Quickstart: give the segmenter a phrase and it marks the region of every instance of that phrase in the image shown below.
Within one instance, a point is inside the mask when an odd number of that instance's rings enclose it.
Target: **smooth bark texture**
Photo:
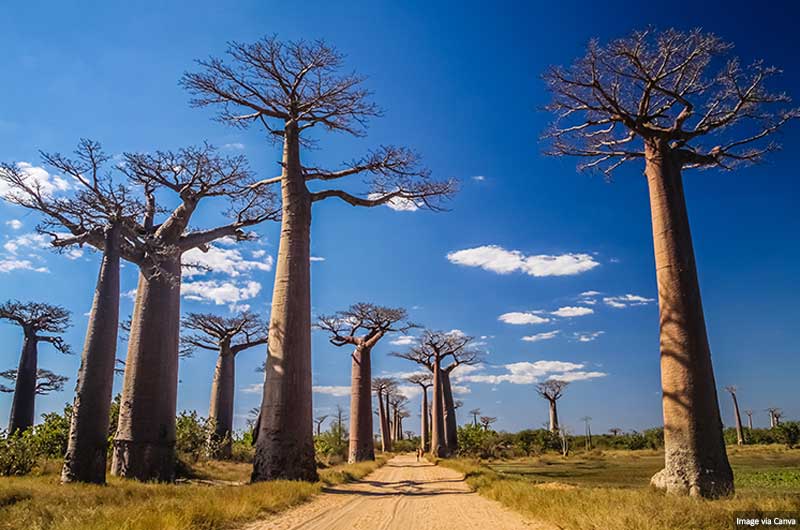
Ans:
[[[106,228],[104,237],[103,256],[88,324],[74,402],[67,450],[60,480],[64,483],[74,482],[105,483],[110,410],[112,395],[119,320],[120,274],[120,226],[115,224]]]
[[[733,401],[735,416],[735,424],[737,436],[737,445],[740,446],[744,444],[744,438],[743,431],[737,397],[735,391],[730,393]]]
[[[211,456],[218,459],[229,459],[231,455],[233,425],[235,378],[235,355],[231,349],[229,341],[222,343],[218,356],[212,385],[209,409],[209,419],[213,422],[214,430],[210,440]]]
[[[428,451],[428,438],[429,430],[428,413],[429,409],[428,402],[428,392],[427,387],[422,387],[421,412],[420,446],[423,451]]]
[[[389,412],[384,404],[383,394],[384,390],[378,390],[376,393],[378,401],[379,409],[378,407],[380,424],[381,448],[383,452],[391,451],[392,449],[391,439],[389,431],[388,416]]]
[[[445,441],[445,433],[443,413],[443,394],[440,362],[436,359],[433,364],[433,377],[432,410],[431,444],[430,453],[435,457],[447,457],[447,449]]]
[[[352,355],[350,413],[350,430],[348,458],[349,463],[375,459],[374,451],[371,392],[371,350],[366,347],[357,347]]]
[[[652,140],[646,142],[646,174],[649,187],[659,303],[662,398],[665,435],[665,468],[653,477],[652,484],[669,492],[701,497],[717,497],[733,494],[733,475],[726,455],[715,383],[705,324],[681,176],[681,162],[665,143]]]
[[[283,169],[281,183],[282,205],[281,232],[275,274],[270,321],[265,383],[261,408],[261,421],[253,467],[252,480],[293,479],[313,481],[317,478],[312,429],[311,325],[310,302],[310,246],[311,198],[303,177],[299,154],[299,132],[296,123],[287,123],[284,132]]]
[[[554,433],[559,432],[559,426],[557,410],[557,400],[553,399],[548,399],[549,405],[549,430]]]
[[[35,413],[35,403],[38,362],[38,341],[35,330],[25,328],[23,346],[17,371],[10,416],[8,432],[12,433],[25,430],[34,425]]]
[[[448,454],[454,454],[458,451],[457,432],[457,422],[455,410],[455,404],[453,396],[449,370],[441,370],[444,413],[445,435],[445,443],[447,448]]]
[[[117,433],[115,437],[112,474],[140,480],[173,481],[175,473],[175,432],[179,342],[181,260],[178,255],[160,262],[161,272],[157,277],[140,273],[131,326]]]

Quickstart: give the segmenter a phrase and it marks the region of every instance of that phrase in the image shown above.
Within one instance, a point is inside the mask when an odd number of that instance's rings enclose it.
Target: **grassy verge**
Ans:
[[[78,485],[60,486],[57,474],[48,472],[35,476],[0,478],[0,530],[216,530],[229,528],[276,513],[308,500],[325,486],[359,479],[382,465],[386,459],[380,458],[375,462],[336,466],[320,471],[320,482],[310,483],[291,481],[278,481],[245,485],[214,485],[193,482],[178,485],[160,484],[144,484],[112,477],[107,486]],[[249,476],[250,464],[212,462],[196,466],[196,476],[203,481],[243,482]]]
[[[732,451],[730,457],[736,476],[737,494],[732,498],[714,501],[708,501],[665,495],[648,487],[650,472],[658,469],[663,456],[655,452],[624,452],[608,454],[591,454],[564,460],[558,457],[529,458],[506,462],[488,463],[466,460],[442,460],[438,463],[464,473],[469,484],[481,494],[536,519],[554,524],[560,528],[583,530],[610,529],[641,530],[667,529],[674,530],[730,530],[736,511],[759,515],[769,512],[800,513],[800,451],[783,451],[772,448]]]

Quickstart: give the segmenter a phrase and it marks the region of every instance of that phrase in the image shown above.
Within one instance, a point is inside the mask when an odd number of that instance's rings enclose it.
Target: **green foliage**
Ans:
[[[203,417],[199,416],[196,411],[182,411],[178,416],[176,420],[176,450],[180,457],[196,462],[207,455],[208,441],[213,431],[213,422]]]
[[[34,440],[33,428],[30,428],[22,432],[16,432],[9,435],[4,431],[0,431],[0,476],[24,475],[30,473],[38,461],[37,446]]]
[[[393,452],[399,453],[408,452],[412,452],[416,451],[420,444],[419,437],[415,437],[410,439],[395,440],[392,448]]]
[[[68,442],[72,410],[72,405],[65,405],[63,415],[55,412],[43,414],[42,417],[44,421],[34,427],[34,441],[37,453],[40,456],[51,458],[62,458],[66,452]]]
[[[789,422],[785,422],[778,425],[774,428],[775,434],[777,439],[791,449],[800,442],[800,422],[794,421]]]
[[[231,454],[231,460],[238,462],[252,462],[254,457],[255,450],[252,430],[248,429],[243,431],[234,433],[232,441]]]

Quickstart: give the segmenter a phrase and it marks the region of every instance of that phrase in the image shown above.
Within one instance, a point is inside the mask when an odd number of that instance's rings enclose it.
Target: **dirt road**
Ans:
[[[524,519],[495,502],[471,492],[461,474],[449,469],[435,466],[427,462],[418,462],[413,455],[400,455],[359,482],[330,488],[311,502],[274,517],[248,526],[247,530],[493,530],[543,529],[547,527]]]

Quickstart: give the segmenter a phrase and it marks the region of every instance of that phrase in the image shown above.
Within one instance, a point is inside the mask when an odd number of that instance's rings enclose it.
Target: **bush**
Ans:
[[[244,431],[234,433],[232,441],[231,452],[231,460],[238,462],[247,462],[249,463],[253,461],[255,450],[253,436],[252,430],[248,429]]]
[[[42,457],[55,458],[63,458],[67,450],[72,412],[72,406],[67,404],[64,408],[63,415],[54,412],[41,415],[44,421],[33,428],[33,436],[37,454]]]
[[[8,434],[4,431],[0,431],[0,476],[24,475],[30,473],[37,463],[38,459],[34,438],[33,429],[30,428],[22,432],[17,432],[13,434]]]
[[[213,431],[213,422],[198,415],[197,411],[182,411],[178,416],[176,420],[176,451],[180,457],[188,458],[190,461],[196,462],[207,455],[207,447],[209,438]]]
[[[784,444],[791,449],[800,442],[800,422],[792,421],[794,422],[787,422],[777,425],[774,429],[777,440]]]

